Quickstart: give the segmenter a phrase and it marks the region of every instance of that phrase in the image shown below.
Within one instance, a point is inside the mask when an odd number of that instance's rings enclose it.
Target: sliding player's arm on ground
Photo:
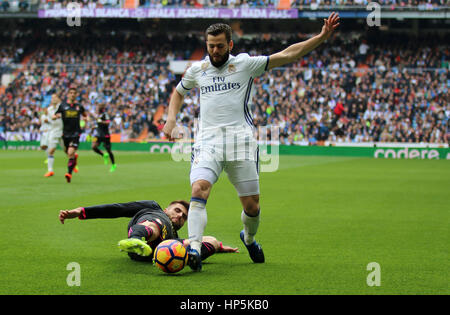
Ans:
[[[279,52],[269,56],[269,60],[268,69],[270,69],[283,66],[290,63],[297,61],[303,56],[307,54],[313,50],[321,44],[327,39],[328,39],[333,32],[339,25],[339,18],[338,13],[332,12],[328,18],[329,19],[324,19],[324,24],[322,28],[321,33],[307,40],[294,44]]]
[[[109,218],[129,217],[130,218],[134,216],[138,212],[143,209],[156,207],[154,201],[145,200],[143,201],[139,201],[124,203],[120,203],[99,205],[87,207],[80,207],[70,210],[61,210],[59,215],[59,219],[63,225],[66,218],[67,219],[78,218],[83,220],[86,219]]]
[[[238,248],[235,248],[228,246],[223,245],[223,243],[212,236],[204,236],[202,240],[204,242],[206,242],[212,245],[214,248],[216,252],[239,252]]]

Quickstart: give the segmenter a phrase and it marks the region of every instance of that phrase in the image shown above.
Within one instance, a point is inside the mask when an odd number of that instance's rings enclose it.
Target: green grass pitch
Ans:
[[[213,188],[208,204],[208,222],[205,235],[213,235],[228,245],[240,247],[240,254],[216,254],[205,261],[201,273],[193,273],[188,267],[173,275],[164,274],[153,265],[131,261],[127,255],[118,251],[116,242],[126,237],[127,218],[83,221],[69,219],[63,226],[58,220],[59,210],[97,204],[152,199],[165,206],[174,199],[190,199],[189,163],[172,161],[170,155],[126,152],[116,152],[117,170],[110,174],[101,157],[90,151],[80,151],[79,173],[74,175],[71,185],[64,181],[67,159],[60,150],[56,155],[54,178],[43,178],[46,169],[44,152],[31,151],[0,151],[0,252],[0,294],[149,294],[153,295],[214,294],[234,295],[363,294],[449,294],[449,263],[450,163],[444,160],[404,160],[334,157],[281,156],[278,172],[261,174],[261,222],[257,238],[264,248],[267,263],[253,265],[239,238],[241,205],[233,188],[224,174]],[[69,286],[66,280],[71,272],[67,267],[72,261],[80,265],[80,286]],[[379,264],[380,286],[368,286],[367,279],[372,270],[366,270],[371,261]],[[180,232],[181,237],[187,237],[187,224]]]

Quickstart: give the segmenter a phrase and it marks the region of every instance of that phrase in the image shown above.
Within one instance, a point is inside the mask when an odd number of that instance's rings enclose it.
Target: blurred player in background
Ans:
[[[40,148],[46,152],[47,158],[44,163],[48,163],[48,145],[49,135],[51,124],[50,125],[51,116],[48,115],[48,109],[43,107],[42,112],[42,113],[40,117]]]
[[[178,235],[177,231],[182,228],[188,216],[189,207],[189,203],[183,200],[177,200],[173,201],[163,210],[159,204],[154,201],[145,200],[132,202],[99,205],[87,207],[80,207],[70,210],[60,210],[59,217],[60,222],[63,224],[66,219],[78,218],[82,220],[104,218],[115,218],[126,217],[131,218],[127,228],[128,235],[128,239],[121,240],[118,244],[120,250],[128,252],[129,257],[134,260],[152,262],[152,253],[157,246],[163,241],[169,239],[178,239]],[[203,260],[217,252],[238,252],[237,248],[225,246],[215,238],[211,236],[205,236],[202,241],[201,250],[201,259]],[[179,239],[187,248],[189,244],[189,240],[183,240]]]
[[[253,135],[253,121],[249,106],[248,106],[254,78],[273,68],[280,67],[298,60],[324,42],[339,25],[339,16],[333,12],[324,22],[321,33],[307,40],[294,44],[279,52],[268,56],[251,57],[247,54],[230,55],[233,46],[231,26],[222,23],[211,25],[206,31],[206,45],[208,56],[203,60],[195,63],[188,69],[172,94],[169,105],[167,121],[163,129],[164,134],[172,140],[176,122],[176,117],[183,103],[183,98],[192,89],[198,86],[200,94],[200,110],[198,130],[193,149],[190,178],[192,188],[188,229],[191,246],[189,265],[194,271],[201,271],[200,248],[203,234],[207,221],[206,205],[212,186],[218,179],[223,169],[227,174],[229,179],[236,189],[242,205],[241,219],[244,227],[239,236],[245,245],[253,262],[262,264],[265,260],[262,248],[254,239],[260,220],[259,187],[259,150]]]
[[[110,172],[114,172],[116,168],[115,159],[114,155],[111,150],[111,142],[109,129],[109,125],[111,120],[106,110],[106,106],[104,103],[100,103],[98,108],[97,123],[97,128],[95,129],[93,137],[92,150],[102,156],[104,161],[104,164],[107,165],[110,159],[112,166],[111,164]],[[102,152],[99,148],[102,142],[105,148],[107,153]]]
[[[75,87],[70,87],[68,92],[67,99],[61,103],[53,118],[57,119],[62,117],[63,125],[63,140],[66,154],[68,155],[68,171],[65,175],[66,180],[69,184],[72,178],[72,174],[77,164],[77,160],[78,156],[76,152],[79,145],[79,138],[81,133],[80,118],[82,115],[87,120],[87,114],[83,106],[76,102],[77,91]]]
[[[47,113],[50,120],[50,126],[48,134],[47,164],[48,172],[43,176],[50,177],[54,175],[54,171],[53,167],[54,163],[54,154],[58,144],[62,145],[61,141],[63,125],[61,118],[55,118],[54,116],[61,102],[60,97],[55,93],[53,93],[51,99],[50,103],[47,109]]]

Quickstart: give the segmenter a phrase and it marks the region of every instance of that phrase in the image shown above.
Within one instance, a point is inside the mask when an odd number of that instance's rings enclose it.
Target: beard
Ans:
[[[183,227],[178,224],[172,221],[172,225],[175,231],[177,231]]]
[[[213,57],[212,55],[208,53],[209,57],[211,63],[214,67],[219,68],[227,62],[229,58],[230,51],[229,50],[223,55],[219,57],[221,57],[219,61],[214,61]]]

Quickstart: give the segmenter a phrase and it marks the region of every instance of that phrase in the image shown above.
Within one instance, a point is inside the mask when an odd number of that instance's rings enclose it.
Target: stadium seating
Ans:
[[[287,144],[305,143],[316,144],[326,141],[361,142],[367,141],[448,143],[448,128],[449,106],[447,101],[448,89],[449,52],[438,37],[406,38],[399,44],[392,38],[363,40],[356,34],[348,34],[336,39],[336,45],[324,45],[290,67],[273,70],[256,79],[252,104],[253,120],[256,126],[280,126],[281,142]],[[134,34],[90,35],[54,38],[58,34],[47,34],[34,42],[26,36],[33,37],[33,33],[14,33],[7,42],[15,45],[0,45],[0,70],[23,61],[24,67],[0,95],[0,127],[5,131],[39,133],[39,114],[47,96],[54,91],[64,92],[70,84],[77,84],[80,94],[80,100],[89,112],[95,112],[98,102],[106,102],[113,121],[111,125],[112,132],[122,134],[121,140],[138,138],[145,130],[151,139],[164,137],[161,132],[164,117],[152,118],[160,105],[167,106],[170,94],[178,79],[167,67],[170,59],[188,59],[195,49],[203,44],[195,34],[186,39],[169,35],[147,38]],[[275,51],[282,48],[276,33],[266,38],[241,39],[233,52],[249,51],[253,54],[268,54],[267,47]],[[179,118],[192,132],[198,109],[198,93],[194,91],[186,97]],[[87,125],[83,139],[88,139],[94,126],[92,122]],[[335,112],[336,104],[342,104],[344,111],[339,117]],[[287,39],[287,44],[300,40],[296,34]]]
[[[67,6],[68,2],[78,2],[82,7],[95,8],[135,8],[139,7],[143,8],[162,7],[194,7],[198,8],[205,7],[225,7],[234,8],[241,7],[255,8],[274,7],[286,9],[291,8],[298,8],[304,10],[313,10],[332,7],[337,8],[354,7],[352,8],[365,7],[371,1],[365,0],[264,0],[127,0],[125,1],[115,0],[15,0],[11,1],[0,0],[0,12],[7,12],[34,11],[40,9],[59,9]],[[392,9],[401,10],[414,8],[420,10],[434,10],[448,6],[448,0],[379,0],[374,2],[376,2],[383,6],[388,6]]]

